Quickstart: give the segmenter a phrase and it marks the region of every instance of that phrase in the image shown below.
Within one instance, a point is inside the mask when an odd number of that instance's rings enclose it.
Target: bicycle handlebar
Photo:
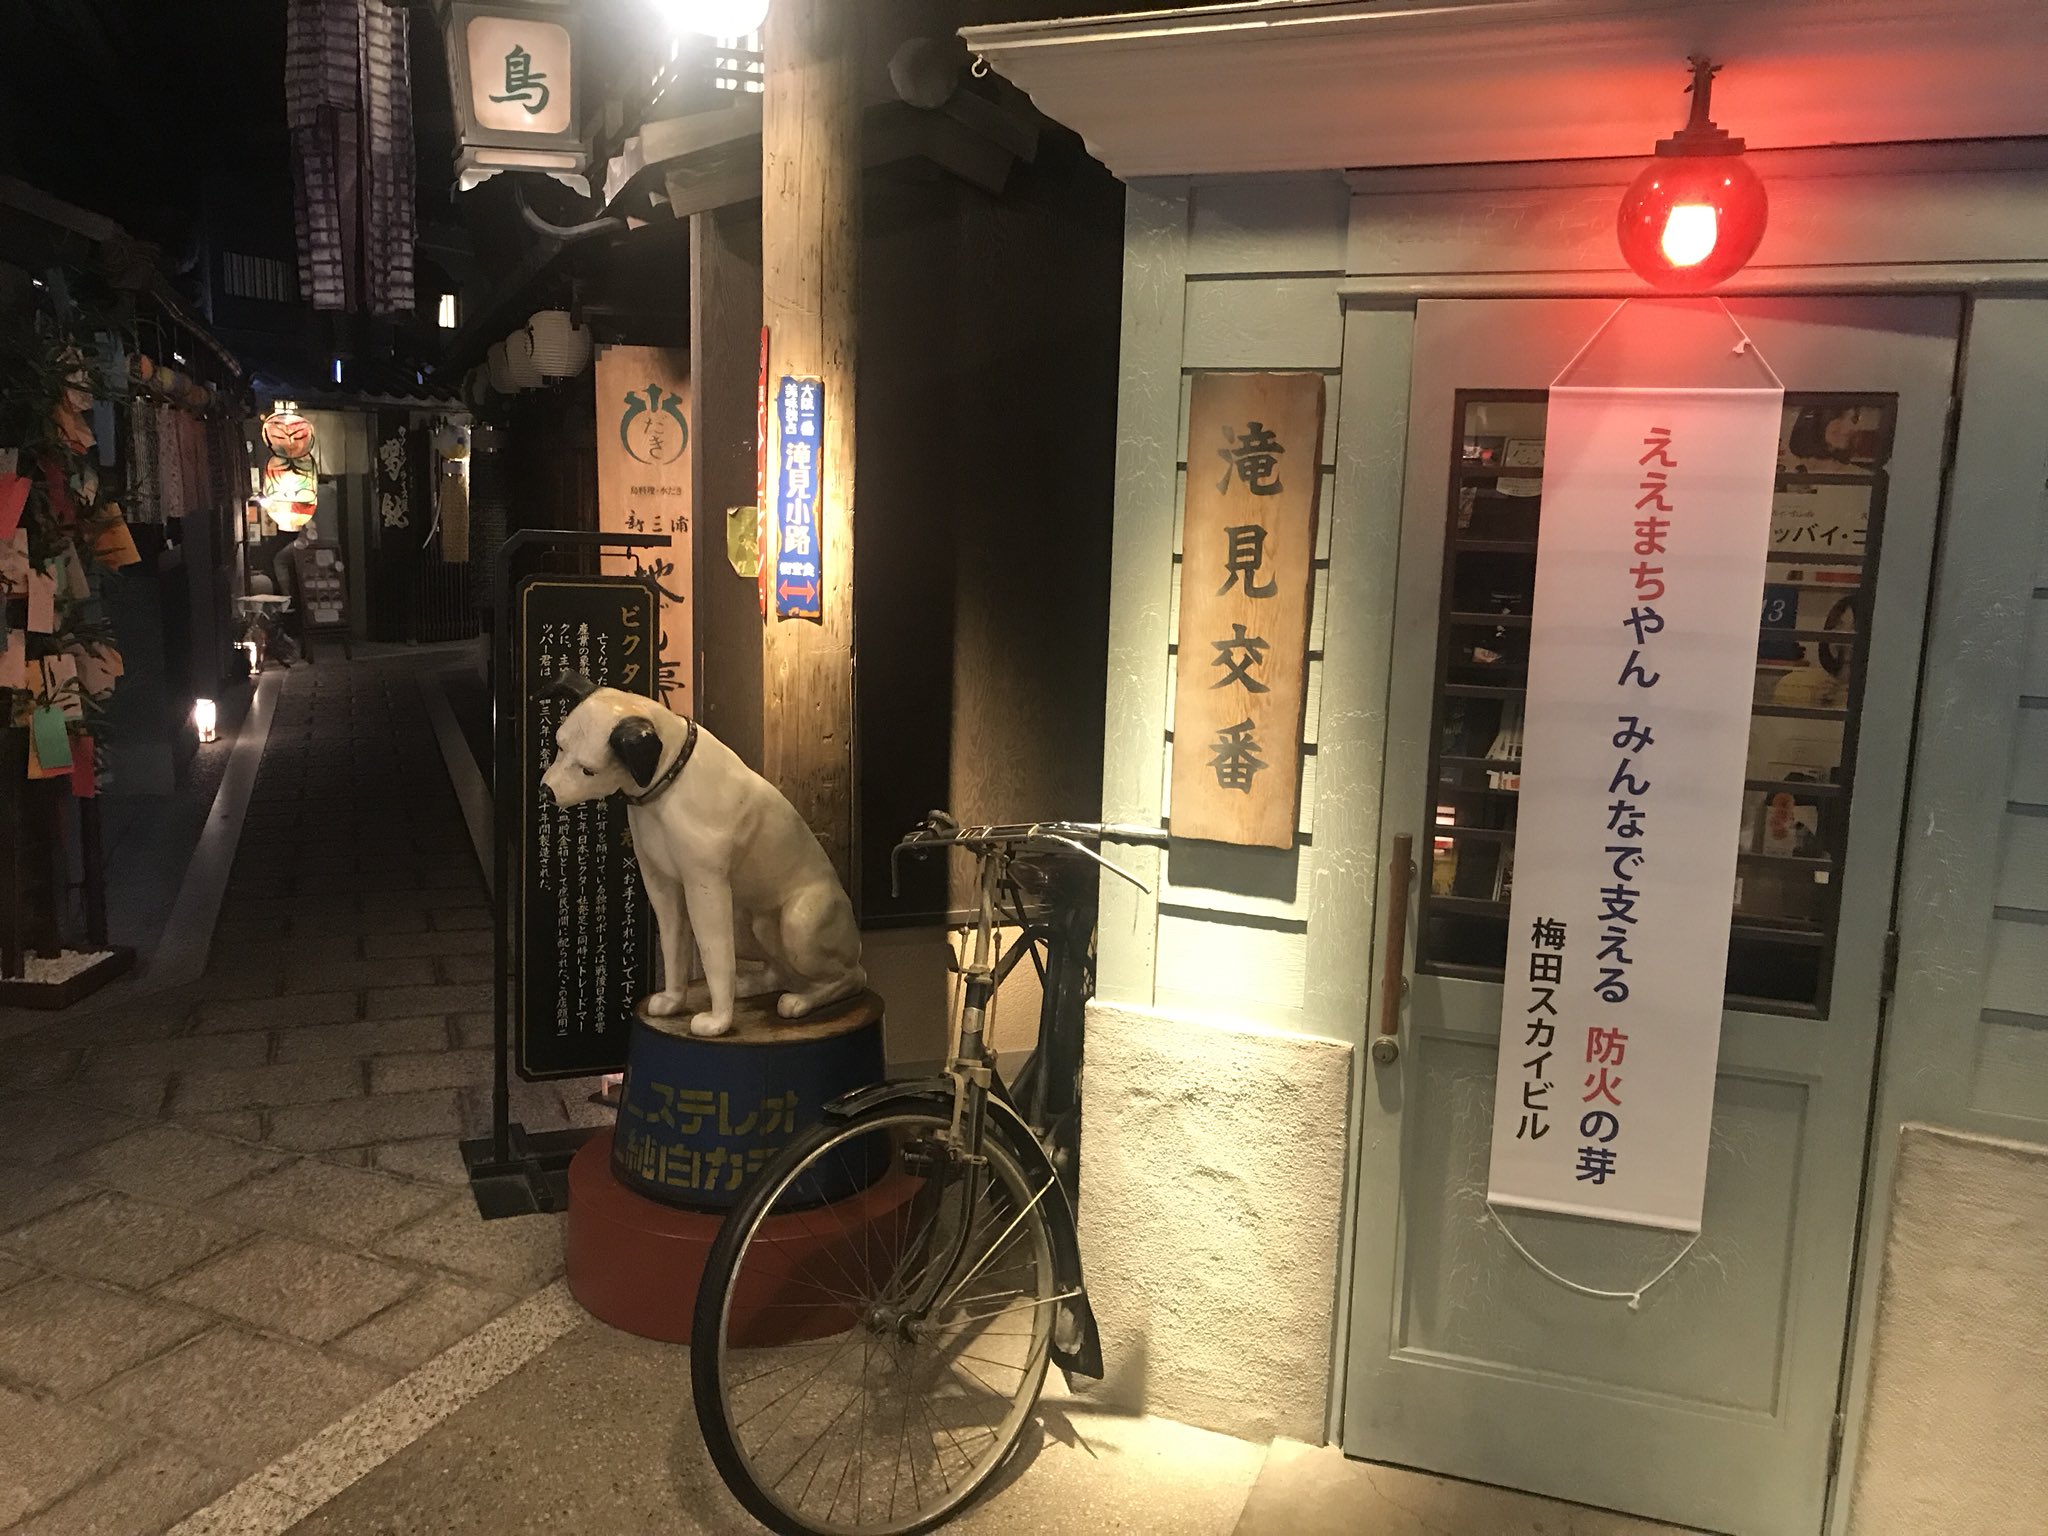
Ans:
[[[1104,842],[1165,848],[1170,838],[1164,829],[1139,825],[1060,821],[963,827],[945,812],[934,812],[895,845],[890,856],[893,891],[903,853],[959,847],[981,854],[998,850],[1014,852],[1028,850],[1078,852],[1138,884],[1134,878],[1102,858],[1086,845]]]

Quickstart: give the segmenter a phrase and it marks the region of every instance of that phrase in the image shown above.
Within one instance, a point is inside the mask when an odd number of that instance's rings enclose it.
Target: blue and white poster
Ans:
[[[822,435],[825,404],[823,382],[817,378],[782,376],[776,402],[779,449],[777,460],[775,576],[773,584],[777,617],[821,619],[822,564],[817,507],[822,467]]]

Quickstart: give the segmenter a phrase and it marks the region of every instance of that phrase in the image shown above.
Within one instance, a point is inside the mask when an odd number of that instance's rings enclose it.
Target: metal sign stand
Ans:
[[[511,1121],[509,1095],[516,988],[511,984],[523,914],[523,892],[514,887],[512,852],[519,835],[519,802],[511,787],[519,774],[516,725],[519,717],[517,648],[519,641],[513,601],[517,581],[538,564],[532,555],[561,550],[581,551],[591,566],[604,549],[666,547],[672,542],[667,535],[532,529],[511,533],[492,561],[498,632],[493,671],[494,723],[492,793],[495,839],[493,901],[495,925],[494,966],[495,995],[494,1070],[491,1135],[459,1143],[480,1215],[485,1219],[564,1210],[567,1204],[567,1169],[574,1152],[595,1133],[590,1129],[532,1132]]]

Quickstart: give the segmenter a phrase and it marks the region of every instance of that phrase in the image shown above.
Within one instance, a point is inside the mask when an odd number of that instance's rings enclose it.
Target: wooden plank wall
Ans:
[[[1888,1169],[1896,1127],[1907,1120],[2037,1140],[2048,1136],[2048,499],[2048,299],[1981,295],[1970,302],[1950,479],[1927,643],[1896,918],[1901,943],[1897,991],[1888,1016],[1877,1167]]]
[[[1342,396],[1346,325],[1336,289],[1343,265],[1349,190],[1334,176],[1137,184],[1130,190],[1116,561],[1113,586],[1108,816],[1171,822],[1171,751],[1189,390],[1193,374],[1206,370],[1314,370],[1327,379],[1297,841],[1288,851],[1178,842],[1158,863],[1153,896],[1105,886],[1101,993],[1107,998],[1232,1017],[1277,1027],[1357,1036],[1364,1022],[1333,1020],[1310,1006],[1310,912],[1320,869],[1356,867],[1357,848],[1331,849],[1317,837],[1323,684],[1332,584],[1332,554],[1361,486],[1338,481],[1346,424]]]
[[[2013,748],[1998,849],[1986,967],[1980,1041],[1972,1097],[1975,1109],[2048,1127],[2048,535],[2043,538],[2042,563],[2030,601],[2021,663]]]

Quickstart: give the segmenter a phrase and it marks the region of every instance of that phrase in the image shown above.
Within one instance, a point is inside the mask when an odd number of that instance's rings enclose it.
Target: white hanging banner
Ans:
[[[1701,1219],[1783,389],[1682,389],[1557,386],[1550,390],[1489,1194],[1495,1203],[1697,1233]]]

